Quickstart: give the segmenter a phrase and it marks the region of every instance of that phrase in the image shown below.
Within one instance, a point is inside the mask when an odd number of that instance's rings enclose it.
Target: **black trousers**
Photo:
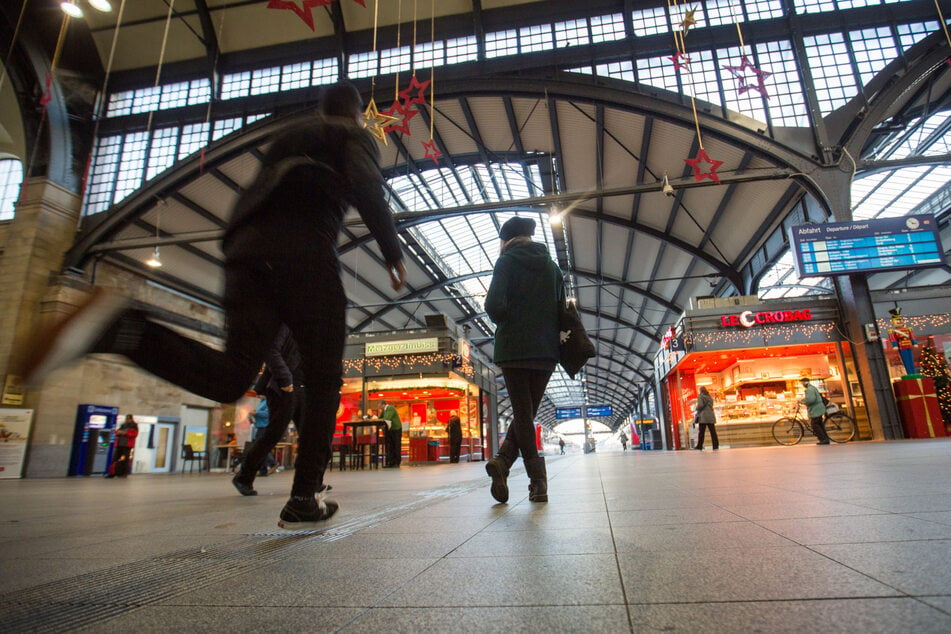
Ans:
[[[512,462],[521,454],[523,460],[539,457],[535,437],[534,420],[553,370],[503,367],[503,375],[513,411],[513,420],[499,451]]]
[[[224,303],[227,334],[223,352],[183,336],[155,322],[148,320],[133,350],[117,349],[144,369],[191,392],[219,402],[230,403],[241,397],[251,384],[265,356],[266,349],[274,340],[282,322],[290,328],[300,350],[306,383],[305,418],[298,423],[298,448],[292,496],[313,496],[320,485],[332,454],[331,445],[342,382],[342,360],[346,330],[345,317],[346,301],[334,245],[316,231],[309,235],[306,231],[285,232],[273,227],[248,225],[237,232],[226,246]]]
[[[459,437],[449,437],[450,459],[450,463],[458,463],[460,459],[462,439],[460,435]]]
[[[810,420],[813,432],[820,442],[831,442],[825,429],[824,416],[811,417]]]
[[[132,448],[130,447],[116,447],[114,454],[114,467],[113,472],[116,477],[125,477],[131,470],[131,464],[130,464]]]
[[[715,424],[707,423],[698,423],[699,429],[697,444],[697,449],[702,449],[704,441],[705,433],[706,429],[709,427],[713,449],[718,449],[718,439]]]
[[[241,481],[248,483],[253,482],[255,476],[266,464],[273,464],[273,457],[268,460],[273,449],[284,435],[292,419],[299,425],[303,418],[304,403],[306,398],[306,387],[302,385],[295,385],[293,393],[277,389],[268,388],[266,392],[266,399],[268,404],[269,418],[268,424],[255,438],[243,459],[239,477]]]
[[[394,429],[387,428],[385,433],[386,451],[386,464],[392,466],[398,466],[401,464],[402,450],[402,428]]]

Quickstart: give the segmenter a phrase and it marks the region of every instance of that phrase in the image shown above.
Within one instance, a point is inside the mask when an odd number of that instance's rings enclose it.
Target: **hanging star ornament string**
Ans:
[[[391,116],[380,112],[374,99],[376,75],[371,80],[371,96],[364,113],[364,126],[369,133],[379,141],[386,145],[388,144],[385,129],[398,121],[397,117]],[[372,50],[374,59],[377,59],[377,44],[378,22],[379,0],[375,0],[374,5],[373,46]]]
[[[717,169],[723,165],[723,161],[715,160],[708,155],[703,146],[699,120],[694,95],[695,90],[691,89],[690,99],[699,149],[698,154],[693,158],[683,159],[694,170],[694,177],[697,182],[708,179],[720,185]],[[675,46],[675,56],[670,58],[674,63],[676,71],[685,70],[689,72],[688,64],[690,60],[686,55],[685,37],[689,29],[697,24],[696,14],[698,7],[691,7],[685,12],[683,20],[679,24],[680,30],[674,32]],[[668,0],[668,9],[671,13],[678,8],[675,0]]]
[[[423,143],[423,146],[426,151],[424,157],[432,159],[438,166],[438,157],[443,154],[436,146],[434,138],[434,78],[435,58],[430,69],[430,80],[425,83],[429,86],[430,96],[429,111],[430,129],[430,138],[428,143]],[[435,0],[431,1],[431,45],[433,50],[435,50],[434,28],[435,16]],[[425,103],[425,98],[423,94],[425,86],[419,92],[419,96],[423,98],[423,103]]]

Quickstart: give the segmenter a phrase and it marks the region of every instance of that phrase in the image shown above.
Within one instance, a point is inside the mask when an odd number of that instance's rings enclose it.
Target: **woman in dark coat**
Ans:
[[[492,479],[491,493],[498,502],[505,503],[508,499],[507,477],[511,466],[521,453],[530,480],[529,500],[533,502],[547,502],[547,474],[544,458],[538,455],[534,430],[534,419],[551,375],[559,357],[559,305],[564,302],[564,286],[561,271],[551,258],[545,245],[531,241],[536,222],[528,218],[515,217],[507,221],[500,230],[501,248],[485,303],[486,313],[496,325],[493,361],[502,369],[513,412],[513,419],[497,455],[486,463],[486,470]]]
[[[718,450],[718,438],[715,426],[716,422],[716,416],[714,410],[714,402],[705,385],[699,388],[699,393],[696,404],[696,419],[699,426],[699,431],[696,449],[702,451],[706,429],[709,428],[712,441],[712,449]]]

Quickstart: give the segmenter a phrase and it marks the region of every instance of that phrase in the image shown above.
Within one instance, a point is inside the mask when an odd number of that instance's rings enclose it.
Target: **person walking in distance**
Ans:
[[[500,253],[485,300],[486,313],[496,325],[493,360],[502,370],[513,413],[513,419],[496,456],[486,462],[486,472],[492,479],[491,494],[498,503],[506,503],[509,496],[507,477],[514,462],[521,455],[530,480],[529,500],[533,502],[548,502],[546,460],[538,454],[535,437],[534,420],[549,380],[559,357],[559,307],[565,299],[563,278],[560,269],[552,260],[545,245],[531,240],[535,227],[535,220],[516,216],[504,223],[500,230]]]
[[[381,399],[379,402],[379,418],[386,422],[387,428],[385,433],[386,449],[386,463],[383,467],[390,468],[399,468],[401,464],[402,450],[402,432],[401,421],[398,412],[394,406]]]
[[[100,289],[49,336],[38,335],[33,358],[22,373],[28,386],[38,384],[54,369],[90,352],[121,353],[144,369],[191,392],[218,402],[231,403],[241,397],[252,383],[282,323],[288,326],[300,350],[307,389],[304,421],[299,425],[298,452],[291,494],[280,514],[279,527],[293,529],[330,518],[338,509],[337,503],[324,498],[323,477],[332,454],[331,444],[342,383],[342,361],[346,332],[346,300],[336,248],[345,210],[354,207],[377,242],[394,292],[404,288],[406,274],[401,249],[378,163],[379,151],[370,133],[362,128],[362,98],[354,85],[344,81],[325,88],[319,98],[317,114],[278,133],[264,155],[262,169],[250,187],[240,195],[223,237],[224,271],[223,305],[227,327],[224,350],[213,349],[159,324],[144,311],[130,310],[128,298]]]
[[[704,439],[706,430],[709,428],[713,450],[717,450],[719,445],[715,424],[716,424],[716,417],[714,409],[714,402],[712,397],[705,386],[700,386],[695,408],[696,410],[696,418],[699,428],[696,449],[703,450]]]
[[[808,377],[803,377],[799,379],[804,388],[804,396],[800,403],[806,405],[810,419],[813,432],[819,441],[815,444],[826,445],[830,444],[830,440],[826,432],[824,422],[824,416],[826,412],[826,408],[821,395],[816,387],[812,385]]]

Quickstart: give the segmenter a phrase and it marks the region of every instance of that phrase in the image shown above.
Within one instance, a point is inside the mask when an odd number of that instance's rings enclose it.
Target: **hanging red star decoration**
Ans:
[[[442,152],[437,148],[435,141],[431,139],[429,142],[423,142],[422,145],[426,150],[423,158],[431,158],[438,166],[438,157],[442,155]]]
[[[404,108],[408,108],[415,104],[426,104],[425,92],[431,81],[419,82],[415,74],[413,75],[408,86],[398,94],[403,101]],[[413,95],[414,91],[417,94]]]
[[[668,57],[674,64],[675,70],[686,69],[689,73],[689,68],[690,58],[682,53],[678,52],[673,56]]]
[[[711,159],[707,154],[705,150],[701,148],[695,158],[691,159],[684,159],[686,163],[692,167],[694,171],[695,180],[699,182],[704,179],[708,178],[718,184],[721,184],[716,171],[723,163],[723,161],[715,160]],[[711,166],[708,171],[702,173],[700,163],[705,163]]]
[[[754,66],[747,56],[743,54],[740,66],[724,66],[725,69],[738,78],[740,83],[739,94],[743,94],[752,89],[758,90],[766,99],[770,99],[765,86],[765,81],[772,73],[763,71]],[[748,81],[747,71],[750,71],[756,78],[754,84]]]
[[[315,7],[330,5],[335,0],[302,0],[300,5],[294,0],[269,0],[267,7],[268,9],[291,10],[314,32],[315,26],[312,10]]]
[[[395,122],[388,125],[383,128],[384,133],[394,132],[397,131],[407,135],[411,135],[409,128],[409,121],[420,112],[417,109],[404,107],[399,100],[395,100],[389,109],[380,112],[381,114],[394,118]]]
[[[698,9],[697,7],[692,7],[685,12],[685,17],[679,25],[685,36],[689,30],[692,26],[696,26],[697,22],[695,18],[695,14]]]

